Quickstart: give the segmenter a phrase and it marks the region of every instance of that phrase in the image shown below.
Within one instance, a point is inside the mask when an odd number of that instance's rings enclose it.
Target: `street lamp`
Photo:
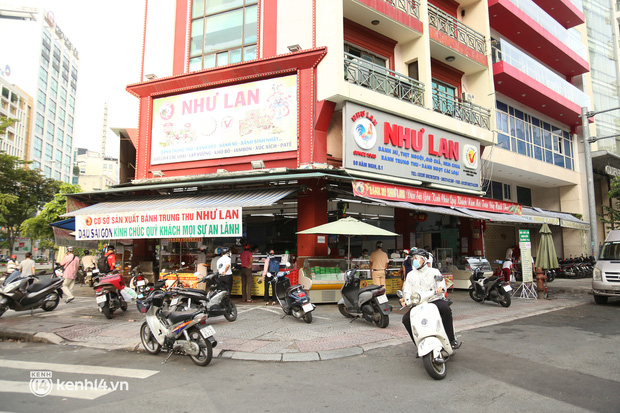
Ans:
[[[588,201],[589,218],[590,222],[591,247],[592,255],[597,256],[598,250],[598,223],[596,217],[596,210],[592,160],[590,144],[598,140],[619,136],[620,134],[613,135],[602,137],[590,137],[589,128],[589,118],[601,113],[608,112],[614,110],[620,109],[620,107],[617,107],[599,111],[588,111],[588,107],[582,107],[582,124],[584,143],[584,154],[586,166],[586,182]]]

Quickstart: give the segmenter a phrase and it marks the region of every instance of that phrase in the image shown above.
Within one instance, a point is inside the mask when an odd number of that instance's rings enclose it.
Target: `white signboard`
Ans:
[[[135,213],[130,212],[75,216],[76,240],[116,239],[177,238],[212,237],[242,237],[242,207],[233,207],[231,208],[216,208],[195,210],[176,210]]]
[[[297,75],[282,77],[177,95],[153,100],[153,113],[151,159],[152,165],[241,156],[256,154],[292,151],[297,150]]]

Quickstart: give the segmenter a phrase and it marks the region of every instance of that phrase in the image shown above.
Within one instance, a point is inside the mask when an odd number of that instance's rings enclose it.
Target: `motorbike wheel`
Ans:
[[[341,314],[348,318],[352,318],[352,316],[348,311],[345,305],[344,304],[340,304],[339,303],[338,308]]]
[[[189,332],[190,340],[200,346],[200,352],[198,356],[190,355],[193,362],[197,365],[201,366],[205,366],[209,364],[212,358],[212,345],[210,341],[204,339],[198,329],[192,328]]]
[[[509,307],[511,304],[511,298],[509,293],[502,288],[501,287],[500,292],[501,297],[500,301],[498,301],[501,306],[505,307]]]
[[[60,298],[57,293],[56,295],[55,293],[55,299],[43,302],[42,309],[45,311],[51,311],[55,309],[58,305],[60,300]]]
[[[152,355],[158,354],[161,350],[161,345],[157,342],[150,329],[147,322],[144,322],[141,327],[140,331],[140,335],[143,346],[148,353]]]
[[[227,321],[232,322],[236,320],[237,316],[237,310],[236,306],[230,299],[226,299],[226,301],[224,304],[225,309],[224,312],[224,317],[225,317]]]
[[[113,310],[110,309],[109,304],[106,303],[102,309],[103,314],[104,314],[107,319],[112,319],[113,317]]]
[[[433,359],[433,352],[426,354],[423,358],[423,363],[426,371],[433,379],[437,380],[441,380],[445,378],[447,373],[446,367],[446,363],[435,363]]]
[[[7,308],[0,308],[0,317],[6,312]]]
[[[123,312],[127,311],[128,305],[126,301],[122,300],[120,307]]]
[[[389,316],[385,314],[379,310],[375,310],[373,317],[374,319],[374,323],[380,328],[386,328],[389,324]]]
[[[546,275],[547,277],[547,282],[550,282],[554,281],[556,276],[555,271],[554,271],[550,270],[552,271],[547,271]]]
[[[475,289],[469,289],[469,294],[470,298],[476,302],[482,302],[483,300],[483,299],[479,297]]]
[[[312,313],[310,312],[304,314],[303,319],[305,322],[309,324],[312,323]]]

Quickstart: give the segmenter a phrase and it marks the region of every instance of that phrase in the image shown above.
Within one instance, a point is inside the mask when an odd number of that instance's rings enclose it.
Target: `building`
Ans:
[[[466,264],[463,257],[486,255],[491,260],[504,258],[505,248],[518,242],[517,228],[531,229],[534,247],[542,221],[556,224],[557,246],[564,254],[585,252],[581,241],[587,225],[569,213],[583,214],[581,163],[576,136],[581,105],[588,103],[583,75],[589,70],[584,44],[565,28],[555,32],[566,13],[583,23],[583,12],[561,1],[560,12],[551,10],[543,22],[536,22],[512,0],[436,0],[408,1],[356,0],[248,0],[231,3],[178,0],[162,2],[147,1],[141,80],[126,89],[139,100],[140,116],[135,145],[135,180],[102,193],[78,194],[72,197],[75,206],[76,230],[81,239],[135,239],[133,254],[142,260],[158,248],[168,260],[172,251],[195,251],[202,242],[209,247],[245,239],[261,248],[295,249],[302,263],[312,262],[313,257],[346,256],[346,237],[295,234],[346,215],[366,220],[400,235],[383,241],[386,249],[425,247],[437,252],[443,264]],[[375,238],[351,239],[353,255],[361,254],[361,248],[374,249]],[[503,29],[514,24],[527,31],[526,41]],[[513,117],[528,124],[515,122],[516,137],[510,133]],[[219,215],[208,215],[206,208],[219,208]],[[317,267],[330,267],[327,261],[319,261]],[[220,218],[217,226],[204,221]],[[134,222],[127,228],[118,219]],[[502,241],[487,240],[489,233]]]
[[[76,183],[80,186],[82,190],[86,192],[97,191],[107,189],[119,183],[118,178],[119,171],[118,164],[118,159],[110,157],[101,156],[99,153],[82,148],[77,148],[75,159],[75,163],[79,170]]]
[[[15,123],[7,128],[3,136],[0,137],[0,150],[10,155],[18,157],[22,159],[27,159],[29,150],[29,145],[32,128],[31,124],[33,107],[33,99],[21,89],[15,85],[10,84],[3,76],[0,76],[1,97],[0,98],[0,116],[12,119],[17,119]]]
[[[11,67],[12,75],[16,83],[35,99],[32,116],[34,124],[26,160],[32,161],[31,167],[40,169],[44,176],[67,182],[71,182],[76,99],[79,62],[78,52],[56,21],[53,12],[30,7],[3,3],[0,7],[0,37],[11,40],[4,41],[0,59]]]

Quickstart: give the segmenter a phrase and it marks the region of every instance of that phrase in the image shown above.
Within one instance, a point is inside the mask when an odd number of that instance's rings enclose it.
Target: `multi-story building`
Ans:
[[[77,183],[84,192],[97,191],[107,189],[118,184],[118,159],[110,157],[103,156],[96,152],[81,148],[76,148],[75,164],[79,169],[77,176]]]
[[[394,0],[248,0],[228,1],[171,0],[163,2],[147,1],[141,80],[126,89],[139,99],[140,117],[136,138],[135,181],[101,193],[76,195],[76,201],[99,204],[73,212],[80,237],[128,238],[128,231],[99,226],[131,213],[129,233],[139,239],[134,253],[145,258],[159,238],[182,237],[179,247],[162,241],[160,251],[198,249],[193,243],[232,243],[241,237],[264,248],[295,249],[300,258],[347,254],[346,239],[295,233],[347,214],[396,232],[399,236],[384,240],[385,250],[423,246],[440,253],[442,266],[471,255],[502,259],[507,247],[518,243],[516,228],[530,228],[535,251],[541,222],[551,223],[556,235],[556,245],[565,255],[584,252],[581,238],[587,226],[569,213],[583,214],[581,163],[576,135],[581,105],[589,105],[583,74],[590,70],[581,32],[566,29],[583,23],[583,12],[564,1],[546,11],[526,0]],[[203,217],[207,206],[233,210],[221,215],[240,218],[221,232],[212,226],[178,226],[152,220]],[[358,255],[363,247],[373,249],[376,238],[352,239],[353,255]],[[138,208],[151,215],[136,216]],[[146,219],[145,230],[135,228]]]
[[[3,42],[1,57],[12,69],[12,75],[20,86],[35,99],[33,114],[33,131],[29,145],[30,149],[26,159],[32,161],[31,167],[40,169],[45,176],[70,183],[72,172],[72,161],[79,57],[78,52],[56,21],[53,12],[21,5],[11,5],[3,4],[0,8],[0,36],[8,41]]]
[[[27,159],[29,147],[28,145],[31,134],[31,122],[33,106],[33,99],[21,89],[15,85],[10,84],[3,76],[0,76],[0,85],[1,89],[0,104],[0,115],[6,118],[16,120],[13,124],[7,128],[4,134],[0,138],[0,150],[10,155],[18,157],[22,159]]]

